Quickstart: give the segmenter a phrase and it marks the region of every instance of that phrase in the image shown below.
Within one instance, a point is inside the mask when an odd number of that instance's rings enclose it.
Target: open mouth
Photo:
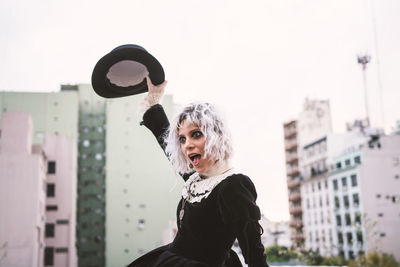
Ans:
[[[197,166],[199,163],[201,156],[200,154],[190,154],[189,157],[191,161],[194,166]]]

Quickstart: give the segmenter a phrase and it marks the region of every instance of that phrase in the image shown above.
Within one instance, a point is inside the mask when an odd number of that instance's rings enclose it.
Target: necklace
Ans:
[[[179,220],[180,228],[182,228],[182,225],[184,213],[185,203],[188,201],[186,200],[188,199],[184,198],[183,197],[182,204],[179,214]],[[189,187],[187,191],[188,195],[187,198],[191,199],[191,190],[192,184],[198,180],[199,179],[193,179],[189,185]]]

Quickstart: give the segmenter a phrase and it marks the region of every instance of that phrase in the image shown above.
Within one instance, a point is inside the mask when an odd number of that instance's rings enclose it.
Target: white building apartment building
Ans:
[[[353,258],[360,254],[367,252],[375,251],[393,254],[398,262],[400,258],[400,244],[398,240],[400,234],[400,134],[390,136],[371,136],[369,141],[361,145],[350,146],[343,154],[334,158],[333,163],[333,170],[329,177],[333,193],[335,225],[337,244],[336,253],[347,258]]]

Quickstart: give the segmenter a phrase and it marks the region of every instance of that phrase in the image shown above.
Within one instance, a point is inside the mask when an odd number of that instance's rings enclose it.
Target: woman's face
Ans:
[[[185,119],[181,124],[178,132],[178,136],[181,147],[182,153],[186,156],[193,166],[196,171],[201,174],[206,172],[214,165],[215,161],[208,156],[207,158],[204,158],[204,151],[206,140],[203,134],[198,126],[192,123],[188,123]]]

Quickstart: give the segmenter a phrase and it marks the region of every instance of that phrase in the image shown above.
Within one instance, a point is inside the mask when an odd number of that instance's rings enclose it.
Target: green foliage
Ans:
[[[320,255],[318,251],[307,250],[303,250],[302,252],[301,250],[299,257],[300,261],[304,262],[309,265],[321,265],[323,261],[323,257]]]
[[[342,257],[338,256],[336,257],[324,257],[322,263],[322,265],[331,266],[344,266],[348,264],[348,262]]]
[[[373,253],[369,253],[367,257],[363,256],[362,256],[357,260],[351,260],[349,263],[348,267],[399,267],[400,265],[396,261],[392,255],[385,254],[385,253],[381,254],[377,252],[371,252]]]
[[[290,250],[286,247],[284,246],[274,245],[265,249],[265,254],[266,252],[268,262],[286,262],[297,257],[296,253]]]

